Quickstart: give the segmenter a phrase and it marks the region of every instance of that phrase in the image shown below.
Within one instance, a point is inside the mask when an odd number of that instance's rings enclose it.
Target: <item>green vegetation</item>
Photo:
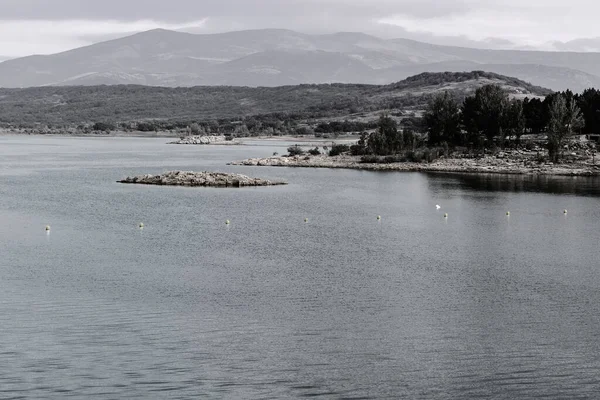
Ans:
[[[439,94],[428,106],[424,116],[424,125],[429,137],[428,145],[435,146],[445,142],[452,147],[463,146],[471,148],[519,146],[523,135],[545,133],[547,137],[547,145],[551,160],[557,161],[567,139],[576,132],[594,132],[599,128],[600,94],[592,88],[581,95],[575,95],[570,91],[549,94],[544,100],[527,98],[523,100],[515,99],[510,100],[508,94],[498,85],[487,85],[476,90],[475,94],[464,99],[462,105],[448,93]],[[587,111],[582,113],[582,108]]]
[[[305,154],[305,152],[299,145],[296,145],[288,147],[287,151],[289,156],[300,156]]]
[[[329,156],[337,156],[350,151],[350,146],[345,144],[335,144],[335,142],[329,152]]]
[[[454,98],[461,99],[481,84],[490,80],[502,82],[504,86],[514,85],[513,89],[537,95],[546,95],[548,91],[515,79],[482,72],[463,73],[423,74],[392,85],[331,84],[252,88],[246,87],[203,87],[181,88],[149,87],[132,85],[85,87],[42,87],[23,89],[0,89],[0,127],[25,128],[41,133],[61,132],[86,133],[117,130],[150,132],[163,131],[197,134],[231,134],[237,136],[282,135],[318,135],[330,137],[341,133],[373,131],[377,126],[377,114],[388,111],[406,127],[418,129],[418,122],[414,115],[425,108],[443,86]]]

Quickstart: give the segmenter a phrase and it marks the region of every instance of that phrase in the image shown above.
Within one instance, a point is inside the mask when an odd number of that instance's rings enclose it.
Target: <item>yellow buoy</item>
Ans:
[[[379,217],[378,215],[377,220],[381,220],[382,219],[380,215]]]
[[[230,225],[230,220],[226,220],[226,225]]]
[[[564,212],[564,214],[568,214],[568,210],[565,209]]]
[[[509,216],[511,215],[510,212],[507,212],[506,215]]]
[[[48,233],[51,229],[51,228],[48,224],[48,227],[47,225],[45,229]]]
[[[304,221],[306,223],[310,222],[309,221],[308,218],[305,218]]]
[[[444,218],[448,218],[448,214],[446,214],[448,213],[444,214]]]
[[[140,223],[139,226],[140,229],[143,229],[144,228],[144,224],[142,223]]]

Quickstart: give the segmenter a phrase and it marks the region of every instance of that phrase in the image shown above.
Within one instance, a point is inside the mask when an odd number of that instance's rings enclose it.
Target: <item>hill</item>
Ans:
[[[225,119],[231,120],[255,116],[271,115],[275,118],[298,121],[322,118],[341,118],[372,115],[388,110],[419,111],[437,93],[448,90],[459,99],[472,94],[477,88],[490,83],[502,85],[512,96],[543,96],[551,92],[517,79],[491,73],[475,71],[467,73],[426,73],[389,85],[326,84],[252,88],[228,86],[214,87],[169,88],[132,85],[101,86],[47,87],[20,89],[0,89],[0,124],[15,126],[35,126],[40,124],[55,126],[69,126],[99,122],[126,123],[151,120],[156,121],[168,121],[185,126],[191,122]]]
[[[340,33],[324,35],[309,35],[287,30],[258,30],[206,35],[189,34],[158,29],[53,55],[33,56],[0,62],[0,88],[77,85],[128,84],[176,87],[238,85],[255,87],[306,84],[336,83],[388,84],[422,72],[431,72],[484,70],[512,76],[555,90],[571,89],[579,92],[591,86],[600,87],[600,77],[597,73],[597,67],[600,63],[600,53],[582,53],[486,50],[434,45],[403,39],[388,40],[360,33]]]

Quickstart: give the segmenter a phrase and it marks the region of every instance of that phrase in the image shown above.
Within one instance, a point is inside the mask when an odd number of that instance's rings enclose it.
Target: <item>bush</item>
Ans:
[[[157,130],[157,126],[155,123],[151,122],[139,122],[137,125],[137,130],[143,132],[149,132]]]
[[[529,151],[535,150],[534,149],[534,145],[533,141],[530,140],[525,143],[525,149]]]
[[[311,128],[304,126],[300,127],[298,127],[295,132],[296,135],[299,136],[308,136],[313,135],[315,134],[313,130]]]
[[[393,163],[398,163],[403,162],[406,160],[405,157],[398,155],[394,155],[390,156],[385,156],[383,159],[383,163],[388,163],[386,164]]]
[[[305,151],[298,145],[293,145],[295,146],[291,146],[287,149],[289,157],[290,156],[300,156],[305,154]]]
[[[442,143],[442,155],[446,157],[450,155],[449,146],[447,142],[445,141],[443,142]]]
[[[115,124],[111,123],[103,122],[98,122],[93,125],[92,130],[97,131],[102,131],[107,132],[115,130],[116,128]]]
[[[351,155],[355,156],[359,156],[364,155],[367,153],[367,149],[364,146],[357,144],[350,146],[350,151]]]
[[[378,156],[374,155],[365,155],[361,157],[361,163],[379,163],[380,158]]]
[[[337,156],[343,153],[349,152],[350,150],[350,146],[343,144],[333,144],[331,149],[329,153],[329,156],[334,157],[332,156]]]
[[[315,148],[308,151],[309,154],[315,156],[321,155],[321,153],[318,148],[319,147],[315,147]]]
[[[375,155],[366,155],[361,158],[361,163],[387,164],[396,163],[407,162],[406,156],[402,155],[379,156]]]
[[[188,128],[189,133],[192,135],[198,135],[202,133],[203,133],[203,131],[201,127],[198,123],[192,123]]]
[[[423,153],[419,151],[409,151],[406,153],[406,157],[407,161],[412,162],[421,162],[423,159]]]

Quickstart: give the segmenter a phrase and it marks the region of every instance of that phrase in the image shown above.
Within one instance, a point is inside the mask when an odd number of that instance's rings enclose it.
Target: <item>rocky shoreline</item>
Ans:
[[[323,155],[317,156],[298,156],[288,157],[284,156],[264,158],[253,158],[230,163],[230,165],[249,166],[291,167],[314,168],[334,168],[379,171],[428,172],[473,173],[505,174],[516,175],[548,175],[571,176],[600,176],[600,165],[594,165],[591,160],[582,160],[558,164],[548,163],[537,163],[533,155],[522,152],[520,157],[516,157],[513,153],[509,156],[498,155],[479,158],[446,158],[437,160],[431,163],[402,162],[396,163],[362,163],[360,156],[343,155],[332,157]]]
[[[187,136],[177,141],[168,143],[168,144],[189,145],[240,145],[241,142],[234,140],[229,140],[224,136]]]
[[[127,184],[138,184],[149,185],[172,186],[207,187],[239,187],[286,185],[286,181],[274,181],[256,178],[252,178],[244,175],[218,172],[198,172],[172,171],[159,175],[145,175],[129,177],[117,182]]]

